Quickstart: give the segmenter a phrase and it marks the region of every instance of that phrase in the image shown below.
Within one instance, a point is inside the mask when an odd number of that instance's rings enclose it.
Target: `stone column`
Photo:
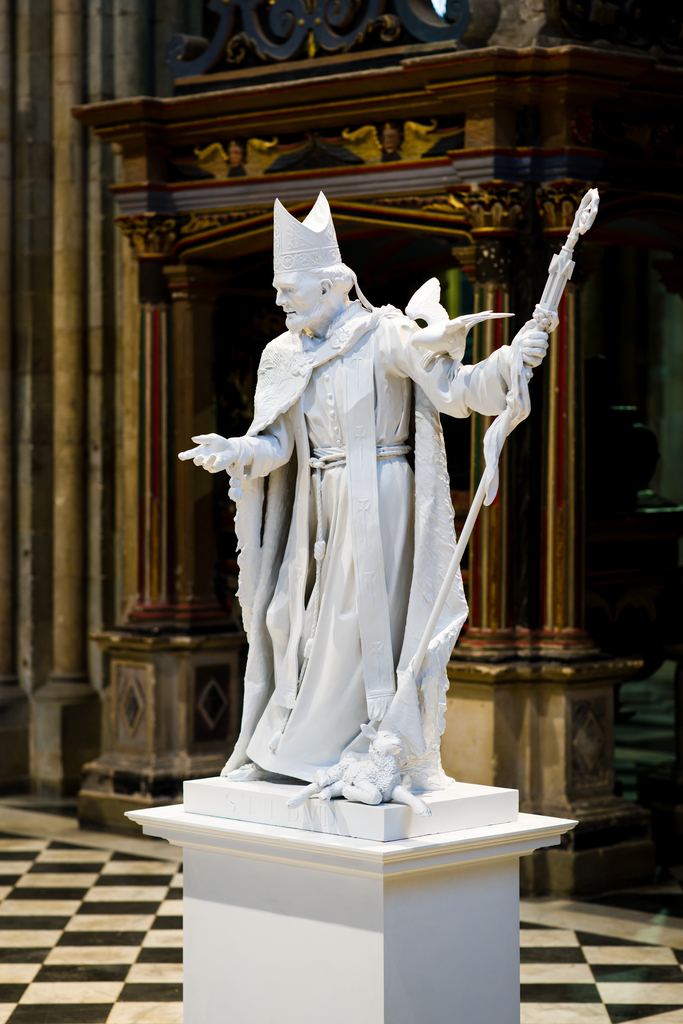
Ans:
[[[16,523],[16,669],[22,686],[30,696],[46,682],[52,667],[52,437],[52,313],[52,148],[51,57],[52,41],[50,4],[14,5],[15,76],[14,163],[14,220],[21,229],[16,232],[14,250],[14,380]],[[36,717],[33,705],[31,726],[32,748],[36,734]],[[37,758],[31,749],[31,775],[37,771]]]
[[[539,851],[522,864],[523,888],[530,893],[580,894],[649,881],[655,865],[647,811],[614,796],[613,687],[631,675],[642,665],[637,659],[609,659],[600,655],[583,628],[583,529],[582,461],[584,444],[580,399],[583,360],[578,319],[578,283],[567,290],[560,313],[562,325],[550,338],[550,351],[542,369],[535,373],[536,400],[532,399],[532,417],[540,418],[543,436],[541,464],[531,464],[532,445],[516,454],[515,508],[508,503],[506,517],[541,514],[542,531],[525,531],[526,545],[506,543],[503,513],[482,522],[486,542],[497,557],[481,558],[486,546],[479,540],[470,552],[470,598],[472,627],[457,646],[449,667],[450,688],[442,757],[447,772],[462,781],[518,788],[523,811],[578,818],[580,823],[559,849]],[[585,190],[581,183],[542,188],[537,199],[543,219],[537,227],[536,247],[549,239],[545,231],[566,237],[578,201]],[[501,590],[514,574],[517,583],[516,608],[541,608],[541,621],[514,622],[515,610],[503,620]],[[503,639],[481,623],[482,592],[511,632]],[[478,480],[482,428],[474,422],[474,476]],[[535,473],[542,476],[541,494],[531,485]],[[501,474],[502,501],[507,500],[503,484],[511,463]],[[515,326],[519,328],[531,312],[524,309]],[[489,309],[496,295],[484,294]],[[516,535],[521,523],[512,522],[509,527]],[[534,265],[519,271],[534,276]],[[526,565],[542,567],[529,574]],[[529,504],[540,501],[541,509],[532,509]],[[520,582],[530,593],[520,595]],[[539,383],[545,388],[540,402]]]
[[[81,764],[99,751],[99,713],[97,696],[88,683],[85,659],[85,622],[84,609],[86,545],[84,531],[84,383],[83,168],[83,129],[71,116],[71,108],[82,99],[82,41],[83,16],[81,0],[55,0],[52,6],[53,225],[53,571],[53,664],[48,683],[34,694],[33,725],[34,784],[39,791],[72,792],[78,788]]]
[[[116,483],[114,478],[117,405],[115,395],[117,309],[116,304],[116,244],[119,238],[114,222],[114,204],[109,188],[113,181],[114,157],[109,146],[92,133],[86,136],[87,220],[85,228],[87,291],[85,306],[87,357],[86,398],[87,404],[86,427],[87,602],[86,613],[87,633],[100,632],[115,621],[115,507]],[[89,0],[87,24],[87,101],[92,102],[110,99],[113,95],[114,69],[111,19],[99,0]],[[91,684],[99,693],[104,686],[102,653],[97,643],[87,639],[87,667]]]
[[[500,483],[497,496],[490,506],[482,508],[469,547],[469,596],[470,614],[466,630],[456,650],[456,657],[496,660],[507,657],[514,642],[510,602],[510,550],[509,461],[508,450],[504,448],[500,462]],[[522,209],[519,189],[507,183],[489,183],[473,189],[465,198],[472,220],[472,233],[475,244],[474,273],[475,310],[491,309],[497,312],[511,312],[511,273],[517,225]],[[473,361],[479,361],[512,339],[510,319],[487,321],[473,329]],[[471,498],[475,492],[484,468],[482,442],[493,418],[474,415],[472,421],[471,448]]]
[[[213,530],[212,477],[177,462],[177,452],[191,444],[191,435],[212,430],[213,308],[222,288],[223,275],[196,266],[164,266],[175,237],[173,220],[161,222],[121,223],[140,259],[137,269],[139,324],[135,393],[138,397],[137,519],[135,523],[137,560],[137,596],[121,626],[98,637],[109,666],[109,681],[104,693],[103,721],[104,753],[85,767],[79,799],[79,818],[88,823],[126,825],[125,810],[180,800],[183,780],[218,773],[235,739],[240,717],[243,638],[216,600],[213,583]]]
[[[0,762],[0,792],[4,788],[15,790],[28,785],[28,704],[26,696],[18,684],[15,661],[14,539],[13,499],[14,495],[12,397],[12,233],[13,229],[12,134],[12,25],[9,0],[0,0],[0,748],[3,752]]]

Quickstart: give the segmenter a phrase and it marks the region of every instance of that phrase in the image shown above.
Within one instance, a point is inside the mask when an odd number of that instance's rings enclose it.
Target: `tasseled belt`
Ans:
[[[309,461],[311,468],[319,471],[346,465],[346,446],[330,446],[313,449],[313,456]],[[382,444],[376,446],[376,456],[378,460],[407,455],[412,450],[409,444]]]

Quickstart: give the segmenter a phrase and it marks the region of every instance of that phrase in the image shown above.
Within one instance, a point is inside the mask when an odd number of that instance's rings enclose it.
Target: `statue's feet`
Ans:
[[[221,772],[221,776],[230,780],[239,782],[250,781],[261,781],[267,778],[269,773],[252,762],[250,762],[234,770],[228,771],[224,768]]]

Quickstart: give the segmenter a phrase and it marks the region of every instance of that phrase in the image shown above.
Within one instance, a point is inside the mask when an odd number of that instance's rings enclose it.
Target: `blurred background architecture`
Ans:
[[[467,562],[470,622],[453,656],[443,761],[462,780],[518,787],[523,810],[580,818],[563,847],[525,859],[524,891],[581,894],[638,883],[683,863],[683,330],[683,10],[672,0],[618,0],[581,5],[565,0],[268,0],[0,0],[0,790],[17,801],[74,798],[84,827],[125,829],[124,810],[181,799],[183,779],[217,773],[237,732],[244,647],[237,601],[233,514],[226,482],[175,460],[197,432],[241,433],[249,423],[256,367],[264,345],[283,328],[270,284],[273,198],[304,215],[322,187],[329,198],[343,251],[371,301],[402,306],[428,276],[438,275],[452,315],[478,307],[515,311],[516,319],[485,324],[471,338],[471,359],[487,355],[528,318],[586,187],[601,188],[601,212],[579,256],[546,364],[532,382],[534,412],[507,445],[499,497],[480,519]],[[444,422],[456,519],[462,522],[480,467],[484,419]]]

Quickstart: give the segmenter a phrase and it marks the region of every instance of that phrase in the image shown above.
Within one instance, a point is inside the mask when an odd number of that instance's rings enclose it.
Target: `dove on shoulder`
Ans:
[[[423,362],[424,367],[440,355],[448,354],[455,362],[461,361],[464,355],[467,335],[472,326],[486,320],[513,316],[513,313],[497,313],[489,310],[463,315],[452,320],[440,301],[440,284],[437,278],[431,278],[416,291],[408,303],[405,310],[407,316],[414,320],[423,320],[427,322],[427,327],[418,329],[411,339],[411,343],[424,349]]]

